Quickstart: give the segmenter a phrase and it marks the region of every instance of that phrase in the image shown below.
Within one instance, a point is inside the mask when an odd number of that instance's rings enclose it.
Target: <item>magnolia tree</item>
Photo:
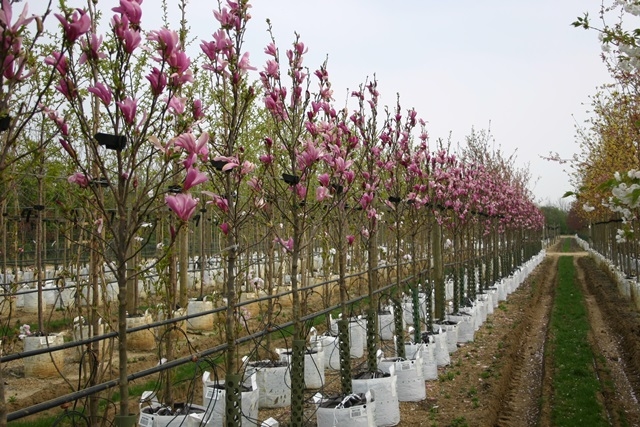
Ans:
[[[193,126],[201,117],[197,108],[192,109],[187,99],[178,95],[192,80],[190,61],[176,32],[165,28],[149,31],[143,38],[141,1],[121,0],[119,6],[115,7],[106,34],[99,33],[97,19],[99,15],[94,2],[88,2],[86,9],[65,9],[57,16],[62,32],[59,47],[51,52],[45,61],[55,71],[57,78],[56,88],[63,100],[62,106],[54,110],[43,105],[43,111],[59,127],[59,144],[78,171],[68,178],[70,183],[76,185],[87,207],[91,237],[92,275],[97,276],[100,259],[105,259],[118,284],[118,313],[120,417],[129,417],[126,320],[129,310],[137,310],[127,302],[138,273],[133,265],[136,238],[150,239],[153,227],[145,229],[149,219],[157,219],[165,203],[175,213],[178,223],[172,226],[172,237],[184,226],[193,213],[199,201],[191,195],[195,186],[207,179],[198,169],[198,163],[207,160],[207,135],[194,135]],[[92,303],[92,322],[96,323],[98,304],[96,286]],[[167,188],[167,182],[181,181],[178,187]]]

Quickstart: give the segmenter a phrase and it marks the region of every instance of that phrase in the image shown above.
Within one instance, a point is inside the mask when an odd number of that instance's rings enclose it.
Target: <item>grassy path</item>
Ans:
[[[549,354],[552,359],[552,386],[551,411],[552,425],[560,427],[565,426],[609,426],[606,414],[598,398],[601,393],[601,385],[594,369],[594,354],[589,341],[590,324],[582,290],[577,280],[573,256],[563,256],[559,258],[556,294],[550,322]]]

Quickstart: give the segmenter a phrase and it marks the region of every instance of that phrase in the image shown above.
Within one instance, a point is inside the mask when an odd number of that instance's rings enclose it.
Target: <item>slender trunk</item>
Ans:
[[[435,318],[441,321],[444,320],[445,314],[446,296],[445,291],[442,246],[442,231],[441,227],[436,223],[432,230],[432,246],[434,261],[434,276],[433,278],[435,286]]]

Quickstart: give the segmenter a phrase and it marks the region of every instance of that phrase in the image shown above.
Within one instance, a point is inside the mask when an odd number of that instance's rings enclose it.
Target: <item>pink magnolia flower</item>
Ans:
[[[191,188],[199,184],[207,181],[208,177],[205,173],[201,172],[195,167],[192,167],[187,170],[187,174],[183,186],[183,191],[187,191]]]
[[[213,199],[213,200],[206,203],[211,204],[215,204],[223,213],[227,213],[229,209],[228,200],[214,193],[207,191],[202,191],[202,194],[204,194]]]
[[[348,235],[346,237],[347,243],[350,247],[354,242],[355,240],[355,236],[353,235]]]
[[[100,52],[100,47],[103,40],[103,36],[96,36],[96,34],[92,34],[89,44],[85,39],[81,40],[81,49],[82,53],[79,59],[79,64],[84,64],[88,60],[94,60],[94,61],[106,58],[106,54]]]
[[[199,199],[193,198],[190,194],[186,193],[181,193],[174,195],[165,195],[165,202],[174,213],[183,221],[188,221],[190,217],[194,214],[196,208],[199,202]]]
[[[45,58],[44,63],[48,65],[53,66],[59,73],[63,77],[67,75],[69,67],[68,61],[66,57],[62,52],[55,51],[50,54],[52,55]]]
[[[264,51],[265,54],[275,57],[277,57],[277,49],[274,43],[272,42],[268,44]]]
[[[185,108],[185,104],[186,98],[182,97],[173,96],[167,101],[169,111],[176,116],[184,114]]]
[[[229,224],[225,222],[225,223],[220,224],[219,228],[220,228],[224,235],[228,235],[228,234],[230,230]]]
[[[253,163],[249,161],[245,160],[242,164],[241,171],[240,171],[242,175],[246,175],[253,172],[255,169],[256,165]]]
[[[183,148],[186,151],[191,154],[195,154],[199,156],[204,160],[206,160],[208,153],[208,145],[209,135],[207,132],[203,132],[196,140],[194,133],[188,132],[180,135],[176,138],[175,142],[175,146]]]
[[[257,68],[250,65],[249,60],[249,52],[245,52],[238,63],[238,69],[242,71],[240,72],[245,72],[249,70],[253,70],[253,71],[257,70]]]
[[[271,164],[272,163],[274,159],[273,155],[269,154],[264,154],[266,155],[260,155],[259,157],[259,161],[264,164],[267,165]]]
[[[69,143],[69,142],[62,138],[60,138],[59,141],[64,150],[71,156],[71,158],[75,159],[77,158],[77,154],[73,148]]]
[[[167,84],[167,79],[164,73],[161,72],[157,67],[153,67],[153,68],[150,74],[145,77],[150,83],[152,95],[156,96],[160,95],[164,90]]]
[[[320,202],[332,197],[328,188],[323,186],[318,186],[316,189],[316,200]]]
[[[88,178],[84,173],[80,172],[77,172],[67,178],[67,181],[72,184],[76,184],[80,186],[81,188],[85,188],[88,187],[89,183],[89,179]]]
[[[94,223],[95,226],[96,224],[96,232],[99,234],[101,234],[103,229],[104,222],[102,217],[99,217]]]
[[[28,3],[26,3],[21,13],[15,23],[11,24],[12,16],[12,2],[9,0],[2,0],[2,6],[0,10],[0,22],[4,28],[8,29],[12,34],[17,35],[22,27],[28,25],[31,21],[35,19],[35,15],[28,18],[26,16],[28,12]]]
[[[89,15],[87,15],[86,11],[81,9],[76,9],[68,18],[60,14],[54,14],[63,26],[65,37],[69,44],[73,44],[81,36],[90,30],[91,20]]]
[[[135,124],[136,113],[137,107],[137,100],[129,98],[125,98],[122,102],[117,102],[117,106],[118,106],[122,114],[124,120],[126,124],[130,125],[130,126]]]
[[[294,241],[293,243],[293,238],[288,238],[290,239],[285,240],[279,237],[274,240],[274,243],[278,243],[282,246],[284,250],[288,252],[292,252],[293,251],[293,247]]]
[[[322,186],[327,187],[329,186],[330,178],[328,173],[324,173],[318,176],[318,180]]]
[[[204,118],[204,115],[202,107],[202,101],[199,99],[195,99],[193,102],[192,109],[193,118],[196,122],[197,121],[201,119]]]
[[[137,1],[133,0],[120,0],[120,4],[118,7],[112,8],[112,11],[126,16],[130,23],[135,26],[139,26],[141,19],[142,11],[141,6],[142,0]]]
[[[106,106],[110,105],[112,98],[112,94],[111,89],[100,82],[96,82],[95,86],[89,87],[88,90],[91,93],[95,94],[102,102]]]
[[[166,28],[162,28],[159,30],[149,32],[148,40],[154,41],[158,43],[158,52],[160,52],[166,61],[178,48],[179,44],[179,37],[177,32],[170,30]]]
[[[54,88],[64,95],[67,100],[70,100],[76,96],[77,92],[72,82],[65,78],[62,78]]]
[[[139,31],[128,28],[123,31],[124,49],[126,53],[132,54],[141,42],[141,36]]]

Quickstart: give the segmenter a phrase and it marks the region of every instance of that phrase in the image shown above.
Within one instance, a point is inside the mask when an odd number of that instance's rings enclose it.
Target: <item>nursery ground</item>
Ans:
[[[415,403],[401,402],[401,426],[550,426],[553,400],[551,355],[545,350],[549,337],[549,317],[553,303],[558,257],[563,254],[573,256],[579,281],[583,290],[591,324],[590,340],[595,355],[594,366],[602,384],[601,403],[612,426],[640,425],[640,409],[636,397],[640,392],[640,315],[627,299],[619,296],[612,279],[575,245],[570,253],[560,251],[560,243],[547,251],[547,257],[528,279],[499,306],[475,335],[473,342],[462,345],[451,356],[451,366],[439,369],[439,380],[427,382],[427,400]],[[60,392],[66,392],[77,384],[64,385],[61,380],[50,381],[44,388],[42,380],[23,378],[18,364],[5,371],[8,412],[53,398]],[[132,370],[141,369],[157,364],[157,354],[150,352],[131,354]],[[260,417],[274,416],[285,426],[289,417],[288,410],[261,411]],[[192,335],[189,339],[202,350],[215,339],[205,335]],[[327,390],[338,386],[337,375],[327,372]],[[77,382],[77,372],[75,380],[68,371],[72,382]]]

